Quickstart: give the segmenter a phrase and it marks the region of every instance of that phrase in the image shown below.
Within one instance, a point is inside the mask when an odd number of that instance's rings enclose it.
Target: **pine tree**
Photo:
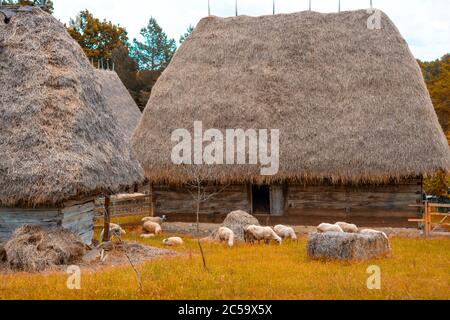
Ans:
[[[174,39],[170,39],[158,24],[156,20],[152,17],[145,28],[141,29],[140,33],[143,39],[143,43],[135,39],[133,40],[132,51],[132,57],[138,62],[139,70],[147,70],[156,71],[165,69],[170,61],[177,48],[176,43]]]

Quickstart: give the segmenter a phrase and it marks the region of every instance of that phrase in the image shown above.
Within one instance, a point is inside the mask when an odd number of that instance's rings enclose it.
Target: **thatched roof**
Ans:
[[[389,18],[382,13],[382,29],[369,30],[367,24],[370,14],[364,10],[329,14],[310,12],[258,17],[204,18],[180,48],[154,88],[143,117],[133,139],[133,144],[148,178],[154,181],[180,183],[196,175],[220,182],[268,182],[284,179],[330,179],[335,182],[383,182],[392,179],[429,174],[439,169],[450,170],[450,153],[447,141],[440,127],[419,67],[402,36]],[[202,121],[204,129],[279,129],[281,133],[280,146],[280,170],[277,176],[261,177],[258,166],[204,166],[195,171],[171,164],[171,131],[180,128],[192,130],[194,121]]]
[[[103,95],[111,112],[116,118],[122,131],[128,139],[131,139],[132,135],[138,124],[142,115],[142,114],[137,105],[120,79],[116,72],[105,70],[96,70],[97,78],[101,85]]]
[[[108,111],[106,103],[102,97],[100,87],[96,80],[93,68],[79,46],[69,35],[63,25],[51,16],[36,8],[31,12],[19,12],[13,16],[11,22],[0,25],[0,206],[26,206],[53,205],[78,196],[89,196],[101,193],[113,193],[142,180],[143,172],[123,134],[121,134],[116,120]]]

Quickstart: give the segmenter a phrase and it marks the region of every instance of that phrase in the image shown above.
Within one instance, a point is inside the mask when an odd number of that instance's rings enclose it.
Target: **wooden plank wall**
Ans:
[[[62,227],[81,237],[84,243],[91,244],[93,239],[94,233],[94,220],[95,204],[92,200],[86,203],[72,204],[70,206],[66,206],[62,211],[62,219],[61,223]]]
[[[331,217],[372,217],[407,218],[414,217],[417,210],[408,206],[417,203],[421,198],[421,180],[411,180],[398,184],[382,185],[378,186],[370,185],[357,186],[327,185],[316,185],[312,186],[294,185],[290,185],[288,189],[287,211],[289,216],[304,215]]]
[[[34,209],[12,208],[0,208],[0,241],[4,241],[10,238],[13,232],[18,228],[26,224],[43,226],[48,227],[55,227],[60,225],[61,221],[61,214],[57,208],[38,208]]]
[[[186,188],[178,188],[166,186],[154,186],[153,191],[155,215],[191,214],[195,214],[196,210],[196,202]],[[227,214],[235,210],[242,210],[251,211],[251,198],[248,193],[248,187],[244,185],[234,185],[228,187],[224,190],[204,203],[200,204],[200,214],[216,215]],[[211,194],[224,187],[209,187],[206,194]],[[190,190],[195,193],[195,188]]]
[[[17,228],[26,224],[44,226],[42,227],[51,228],[61,226],[80,236],[86,244],[91,244],[93,239],[94,213],[95,206],[93,200],[89,200],[67,203],[65,209],[51,208],[0,208],[0,241],[6,241]]]

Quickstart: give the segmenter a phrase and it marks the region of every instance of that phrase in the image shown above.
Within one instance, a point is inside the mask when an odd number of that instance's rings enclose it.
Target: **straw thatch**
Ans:
[[[24,206],[53,205],[78,196],[86,195],[95,195],[101,192],[115,193],[125,187],[140,181],[143,177],[143,172],[114,117],[110,114],[103,98],[92,67],[79,46],[68,34],[64,25],[51,16],[36,8],[31,12],[18,12],[12,18],[10,24],[0,24],[0,152],[0,206]]]
[[[389,239],[382,233],[361,234],[349,233],[315,233],[310,235],[307,244],[307,256],[313,259],[334,260],[366,260],[381,257],[385,257],[389,255],[391,251]]]
[[[46,230],[39,226],[26,225],[17,229],[5,246],[7,261],[10,268],[17,271],[36,272],[41,272],[54,266],[67,265],[80,261],[84,254],[84,245],[81,239],[73,234],[69,231],[59,228]]]
[[[277,176],[261,177],[259,166],[203,166],[200,177],[222,183],[239,182],[273,182],[284,179],[301,180],[330,179],[334,182],[385,182],[389,180],[429,174],[439,169],[450,170],[450,153],[447,141],[440,127],[420,70],[405,41],[389,18],[382,13],[381,30],[370,30],[366,25],[371,14],[361,11],[326,14],[312,12],[256,17],[243,16],[228,18],[209,17],[202,20],[179,49],[154,88],[143,117],[133,138],[133,144],[148,178],[156,182],[182,183],[193,177],[187,169],[171,164],[171,134],[175,129],[182,128],[193,131],[193,121],[202,121],[204,130],[212,128],[224,129],[279,129],[281,134],[280,149],[280,170]]]
[[[131,139],[134,131],[138,125],[142,114],[135,102],[122,82],[116,72],[105,70],[96,70],[96,75],[102,89],[102,93],[107,103],[109,110],[118,121],[121,131],[125,134],[128,139]]]

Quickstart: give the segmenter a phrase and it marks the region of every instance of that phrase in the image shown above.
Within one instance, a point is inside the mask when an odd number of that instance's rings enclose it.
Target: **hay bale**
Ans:
[[[307,251],[308,257],[315,259],[336,260],[365,260],[388,255],[391,251],[389,239],[381,233],[367,234],[336,233],[331,232],[329,233],[314,233],[310,235],[307,245]]]
[[[72,264],[80,260],[84,254],[84,245],[81,239],[65,229],[58,228],[46,230],[39,226],[26,225],[17,229],[5,246],[5,250],[7,255],[7,262],[10,268],[15,271],[38,272],[44,271],[55,266]]]
[[[260,225],[258,220],[253,216],[241,210],[237,210],[239,211],[234,211],[228,214],[222,225],[223,226],[228,228],[232,230],[235,235],[235,239],[240,241],[244,241],[244,228],[250,225]],[[211,236],[214,240],[218,240],[218,229]]]

